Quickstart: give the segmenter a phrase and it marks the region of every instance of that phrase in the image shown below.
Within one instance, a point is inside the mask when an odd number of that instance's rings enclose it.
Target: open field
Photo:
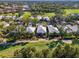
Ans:
[[[48,45],[51,41],[52,43],[52,40],[45,40],[41,39],[38,41],[31,41],[27,43],[24,45],[22,45],[10,46],[4,49],[3,47],[2,50],[0,46],[0,57],[4,57],[5,59],[5,57],[10,58],[8,57],[13,57],[14,51],[18,50],[24,47],[36,47],[38,50],[39,52],[39,50],[48,48],[47,43]],[[71,44],[71,41],[64,41],[63,39],[63,42],[70,44]],[[54,40],[53,39],[53,41],[54,41]]]
[[[42,16],[48,16],[50,18],[53,16],[55,16],[55,13],[46,13]]]
[[[34,47],[38,48],[38,50],[46,48],[47,48],[49,47],[45,44],[47,44],[51,41],[40,41],[38,42],[30,42],[27,44],[23,46],[21,45],[11,46],[5,49],[0,50],[0,57],[13,57],[13,55],[14,51],[20,49],[24,47]],[[0,47],[0,49],[1,49],[1,48]]]
[[[64,10],[65,12],[64,16],[65,14],[66,16],[73,13],[77,13],[78,14],[79,13],[79,9],[66,9]]]
[[[79,14],[79,9],[64,9],[65,13],[62,15],[66,16],[70,14],[76,13]],[[42,16],[47,16],[51,18],[52,16],[56,16],[55,15],[54,13],[46,13]]]

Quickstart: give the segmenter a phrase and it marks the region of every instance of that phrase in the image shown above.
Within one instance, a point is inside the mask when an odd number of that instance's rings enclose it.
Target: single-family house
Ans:
[[[43,19],[42,18],[42,16],[38,15],[37,18],[39,20]]]
[[[4,18],[7,19],[11,19],[13,17],[8,15]]]
[[[22,19],[24,17],[22,16],[19,17],[14,20],[18,21]]]
[[[34,19],[33,15],[32,17],[31,15],[30,19]]]
[[[2,8],[0,8],[0,12],[1,14],[4,13],[4,9]],[[0,7],[1,7],[1,6],[0,5]]]
[[[77,21],[76,22],[79,26],[79,21]]]
[[[49,34],[50,33],[55,33],[53,32],[58,33],[59,33],[59,32],[58,28],[51,25],[48,25],[47,27],[48,29]]]
[[[46,35],[47,31],[46,27],[45,27],[42,25],[38,25],[36,30],[36,34],[37,36],[41,36],[42,37]]]
[[[4,16],[2,15],[0,15],[0,19],[3,19]]]
[[[22,19],[23,17],[24,16],[20,16],[19,19]]]
[[[50,21],[49,17],[43,17],[43,20],[46,21]]]
[[[2,22],[3,26],[3,27],[7,27],[11,25],[10,24],[6,22]]]
[[[12,7],[8,6],[5,7],[5,12],[11,12],[12,11]]]
[[[48,37],[52,38],[57,37],[59,36],[59,32],[58,28],[51,25],[48,25],[47,27],[48,33]]]
[[[23,9],[21,10],[26,11],[30,10],[29,6],[27,5],[23,5]]]
[[[12,19],[15,20],[16,18],[16,16],[12,16]]]
[[[64,28],[64,32],[65,31],[68,33],[77,32],[78,30],[78,25],[72,25],[74,26],[70,25],[66,25]]]
[[[17,5],[13,4],[15,5],[12,5],[12,11],[15,12],[19,9]]]
[[[31,26],[28,26],[26,29],[27,32],[30,33],[34,33],[36,28]]]

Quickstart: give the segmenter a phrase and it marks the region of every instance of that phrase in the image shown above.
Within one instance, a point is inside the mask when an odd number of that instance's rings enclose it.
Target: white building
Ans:
[[[12,16],[12,19],[15,20],[16,18],[16,16]]]
[[[33,15],[32,17],[31,15],[30,19],[34,19]]]
[[[20,20],[24,17],[23,16],[19,16],[21,17],[16,18],[16,20]]]
[[[42,16],[38,15],[37,18],[39,20],[43,19],[42,18]]]
[[[4,18],[9,19],[13,17],[8,15]]]
[[[49,17],[44,17],[42,18],[46,21],[50,21]]]
[[[58,33],[59,33],[59,30],[57,29],[58,28],[51,25],[46,26],[48,27],[49,34],[50,33],[55,33],[53,32]]]
[[[6,22],[2,22],[3,26],[3,27],[7,27],[11,25],[10,24]]]
[[[3,19],[4,16],[2,15],[0,15],[0,19]]]
[[[38,25],[36,33],[37,32],[38,33],[42,33],[43,34],[47,32],[46,27],[42,26],[43,25]]]
[[[76,32],[78,31],[78,26],[76,25],[70,26],[72,25],[67,25],[64,27],[64,31],[67,31],[67,33]]]
[[[31,26],[30,26],[26,28],[26,31],[30,33],[34,33],[36,28]]]
[[[24,16],[20,16],[19,19],[22,19],[23,17]]]
[[[79,24],[79,21],[76,21],[77,24]]]
[[[29,10],[30,9],[28,5],[23,5],[23,10],[26,11],[24,10]]]

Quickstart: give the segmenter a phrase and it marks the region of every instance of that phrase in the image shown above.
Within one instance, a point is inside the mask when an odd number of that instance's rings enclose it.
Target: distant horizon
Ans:
[[[79,0],[0,0],[1,1],[75,1],[73,2],[78,1],[79,1]]]

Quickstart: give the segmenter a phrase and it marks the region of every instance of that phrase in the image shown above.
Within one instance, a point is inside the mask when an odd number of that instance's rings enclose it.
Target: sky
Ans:
[[[79,1],[79,0],[0,0],[1,1]]]
[[[37,1],[79,1],[79,0],[39,0]],[[36,2],[37,0],[35,0]],[[33,1],[33,0],[32,0],[32,1]]]

